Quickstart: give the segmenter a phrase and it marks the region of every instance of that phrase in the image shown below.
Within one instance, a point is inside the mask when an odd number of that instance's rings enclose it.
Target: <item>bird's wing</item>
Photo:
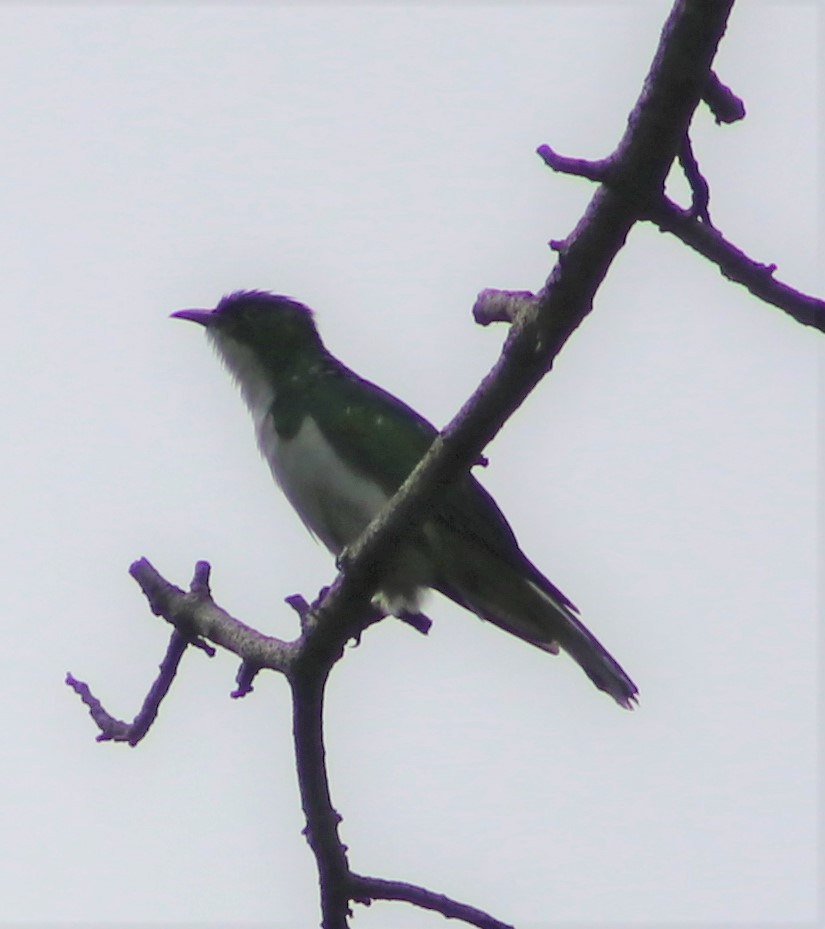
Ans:
[[[576,606],[525,557],[502,511],[482,485],[469,474],[447,489],[421,530],[428,542],[438,577],[432,586],[472,611],[517,636],[554,653],[560,646],[570,653],[597,686],[611,694],[623,707],[632,707],[638,689],[614,659],[578,619]],[[336,364],[324,372],[325,385],[317,379],[304,396],[305,411],[354,470],[379,483],[388,494],[394,493],[429,448],[438,432],[429,422],[392,395]],[[329,390],[334,390],[338,403],[328,403]]]
[[[316,372],[311,382],[305,386],[306,410],[353,469],[378,482],[389,495],[395,492],[429,448],[437,434],[436,427],[402,401],[336,362]],[[432,519],[441,531],[480,547],[518,573],[534,582],[561,605],[575,612],[576,606],[532,564],[521,551],[509,523],[491,496],[474,477],[468,474],[444,492]],[[337,401],[334,405],[327,402],[330,392],[334,392]]]
[[[323,434],[352,469],[379,483],[389,495],[395,492],[429,448],[437,434],[435,427],[406,404],[379,387],[359,377],[347,368],[336,364],[318,372],[307,387],[305,397],[306,411],[315,421]],[[336,398],[334,405],[327,401],[331,392]]]
[[[571,611],[578,612],[576,606],[530,562],[520,549],[515,534],[493,498],[476,479],[470,475],[450,490],[438,508],[437,521],[443,529],[485,549],[492,557],[543,589],[553,599]]]

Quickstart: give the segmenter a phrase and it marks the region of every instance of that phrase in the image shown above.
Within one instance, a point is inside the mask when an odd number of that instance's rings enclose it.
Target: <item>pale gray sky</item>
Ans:
[[[113,713],[134,715],[168,638],[126,572],[141,554],[184,587],[198,558],[212,561],[215,597],[238,617],[284,637],[297,631],[284,595],[313,595],[335,572],[271,483],[239,397],[197,330],[166,317],[239,288],[273,289],[312,304],[330,350],[443,425],[497,358],[505,328],[475,328],[469,310],[482,287],[539,288],[553,263],[546,241],[568,234],[593,191],[586,182],[552,175],[533,152],[540,143],[586,158],[606,155],[624,130],[670,2],[621,4],[177,5],[3,5],[0,9],[4,315],[5,435],[2,725],[0,921],[313,926],[319,921],[314,863],[302,837],[284,684],[262,677],[250,699],[231,702],[235,661],[191,654],[154,730],[137,749],[97,744],[86,711],[62,683],[67,669],[89,682]],[[333,790],[354,869],[442,890],[522,927],[601,923],[788,924],[816,920],[817,372],[822,337],[756,301],[672,238],[638,227],[555,369],[491,446],[482,479],[509,517],[526,552],[571,599],[641,688],[639,710],[626,714],[591,686],[571,661],[535,651],[434,596],[428,609],[436,624],[427,640],[392,620],[369,631],[332,676],[327,739]],[[797,287],[822,292],[817,235],[817,7],[813,4],[738,3],[717,60],[718,73],[746,100],[748,119],[720,129],[700,110],[692,138],[712,188],[711,214],[727,236]],[[356,909],[355,929],[443,926],[442,918],[387,903]]]

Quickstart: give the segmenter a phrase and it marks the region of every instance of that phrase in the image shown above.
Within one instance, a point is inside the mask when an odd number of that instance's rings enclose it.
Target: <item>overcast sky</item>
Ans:
[[[4,325],[3,625],[0,922],[310,926],[319,922],[315,865],[304,840],[292,759],[287,687],[276,676],[261,677],[251,698],[230,701],[236,661],[190,654],[154,729],[138,748],[98,744],[87,712],[62,682],[67,670],[88,682],[114,714],[131,719],[152,679],[169,635],[126,572],[144,554],[173,582],[186,587],[196,559],[210,560],[217,602],[245,621],[287,638],[298,632],[285,595],[313,596],[335,571],[272,484],[238,393],[195,327],[167,317],[178,307],[209,306],[235,288],[268,288],[311,304],[330,350],[443,426],[496,360],[506,329],[475,327],[469,311],[481,288],[539,289],[553,265],[547,242],[570,233],[593,191],[585,181],[553,175],[534,153],[543,142],[570,156],[604,157],[618,141],[651,60],[670,0],[643,3],[334,5],[0,5]],[[527,554],[579,606],[584,619],[640,686],[640,707],[629,714],[593,688],[571,660],[534,650],[434,595],[427,607],[436,624],[427,639],[391,619],[370,630],[332,674],[326,731],[333,797],[356,871],[423,884],[525,927],[653,922],[712,925],[816,922],[817,445],[819,336],[747,294],[674,239],[642,226],[634,230],[585,320],[548,376],[486,452],[491,464],[480,476],[509,517]],[[817,222],[817,6],[739,2],[715,66],[747,104],[747,120],[721,129],[701,107],[693,129],[694,148],[711,185],[711,215],[727,236],[794,286],[822,293]],[[356,908],[355,929],[443,926],[443,918],[393,904]]]

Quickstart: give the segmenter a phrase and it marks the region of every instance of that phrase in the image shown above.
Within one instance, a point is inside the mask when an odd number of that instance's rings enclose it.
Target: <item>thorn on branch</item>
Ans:
[[[721,82],[717,74],[711,69],[702,98],[713,114],[717,125],[724,123],[729,124],[743,119],[747,113],[743,100],[733,93],[731,89]]]

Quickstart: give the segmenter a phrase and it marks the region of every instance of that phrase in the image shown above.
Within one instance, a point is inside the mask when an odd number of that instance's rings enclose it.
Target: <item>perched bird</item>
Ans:
[[[240,291],[224,297],[214,310],[184,309],[171,315],[200,324],[238,384],[254,420],[258,445],[274,477],[310,532],[336,554],[358,537],[425,454],[438,432],[430,423],[403,402],[354,373],[326,351],[309,308],[291,299],[259,291]],[[416,611],[420,591],[430,587],[513,635],[556,655],[561,648],[574,658],[594,684],[629,710],[636,700],[637,686],[578,618],[576,607],[524,556],[509,525],[493,499],[469,473],[443,493],[435,509],[402,547],[394,565],[382,580],[381,600],[388,612]]]

